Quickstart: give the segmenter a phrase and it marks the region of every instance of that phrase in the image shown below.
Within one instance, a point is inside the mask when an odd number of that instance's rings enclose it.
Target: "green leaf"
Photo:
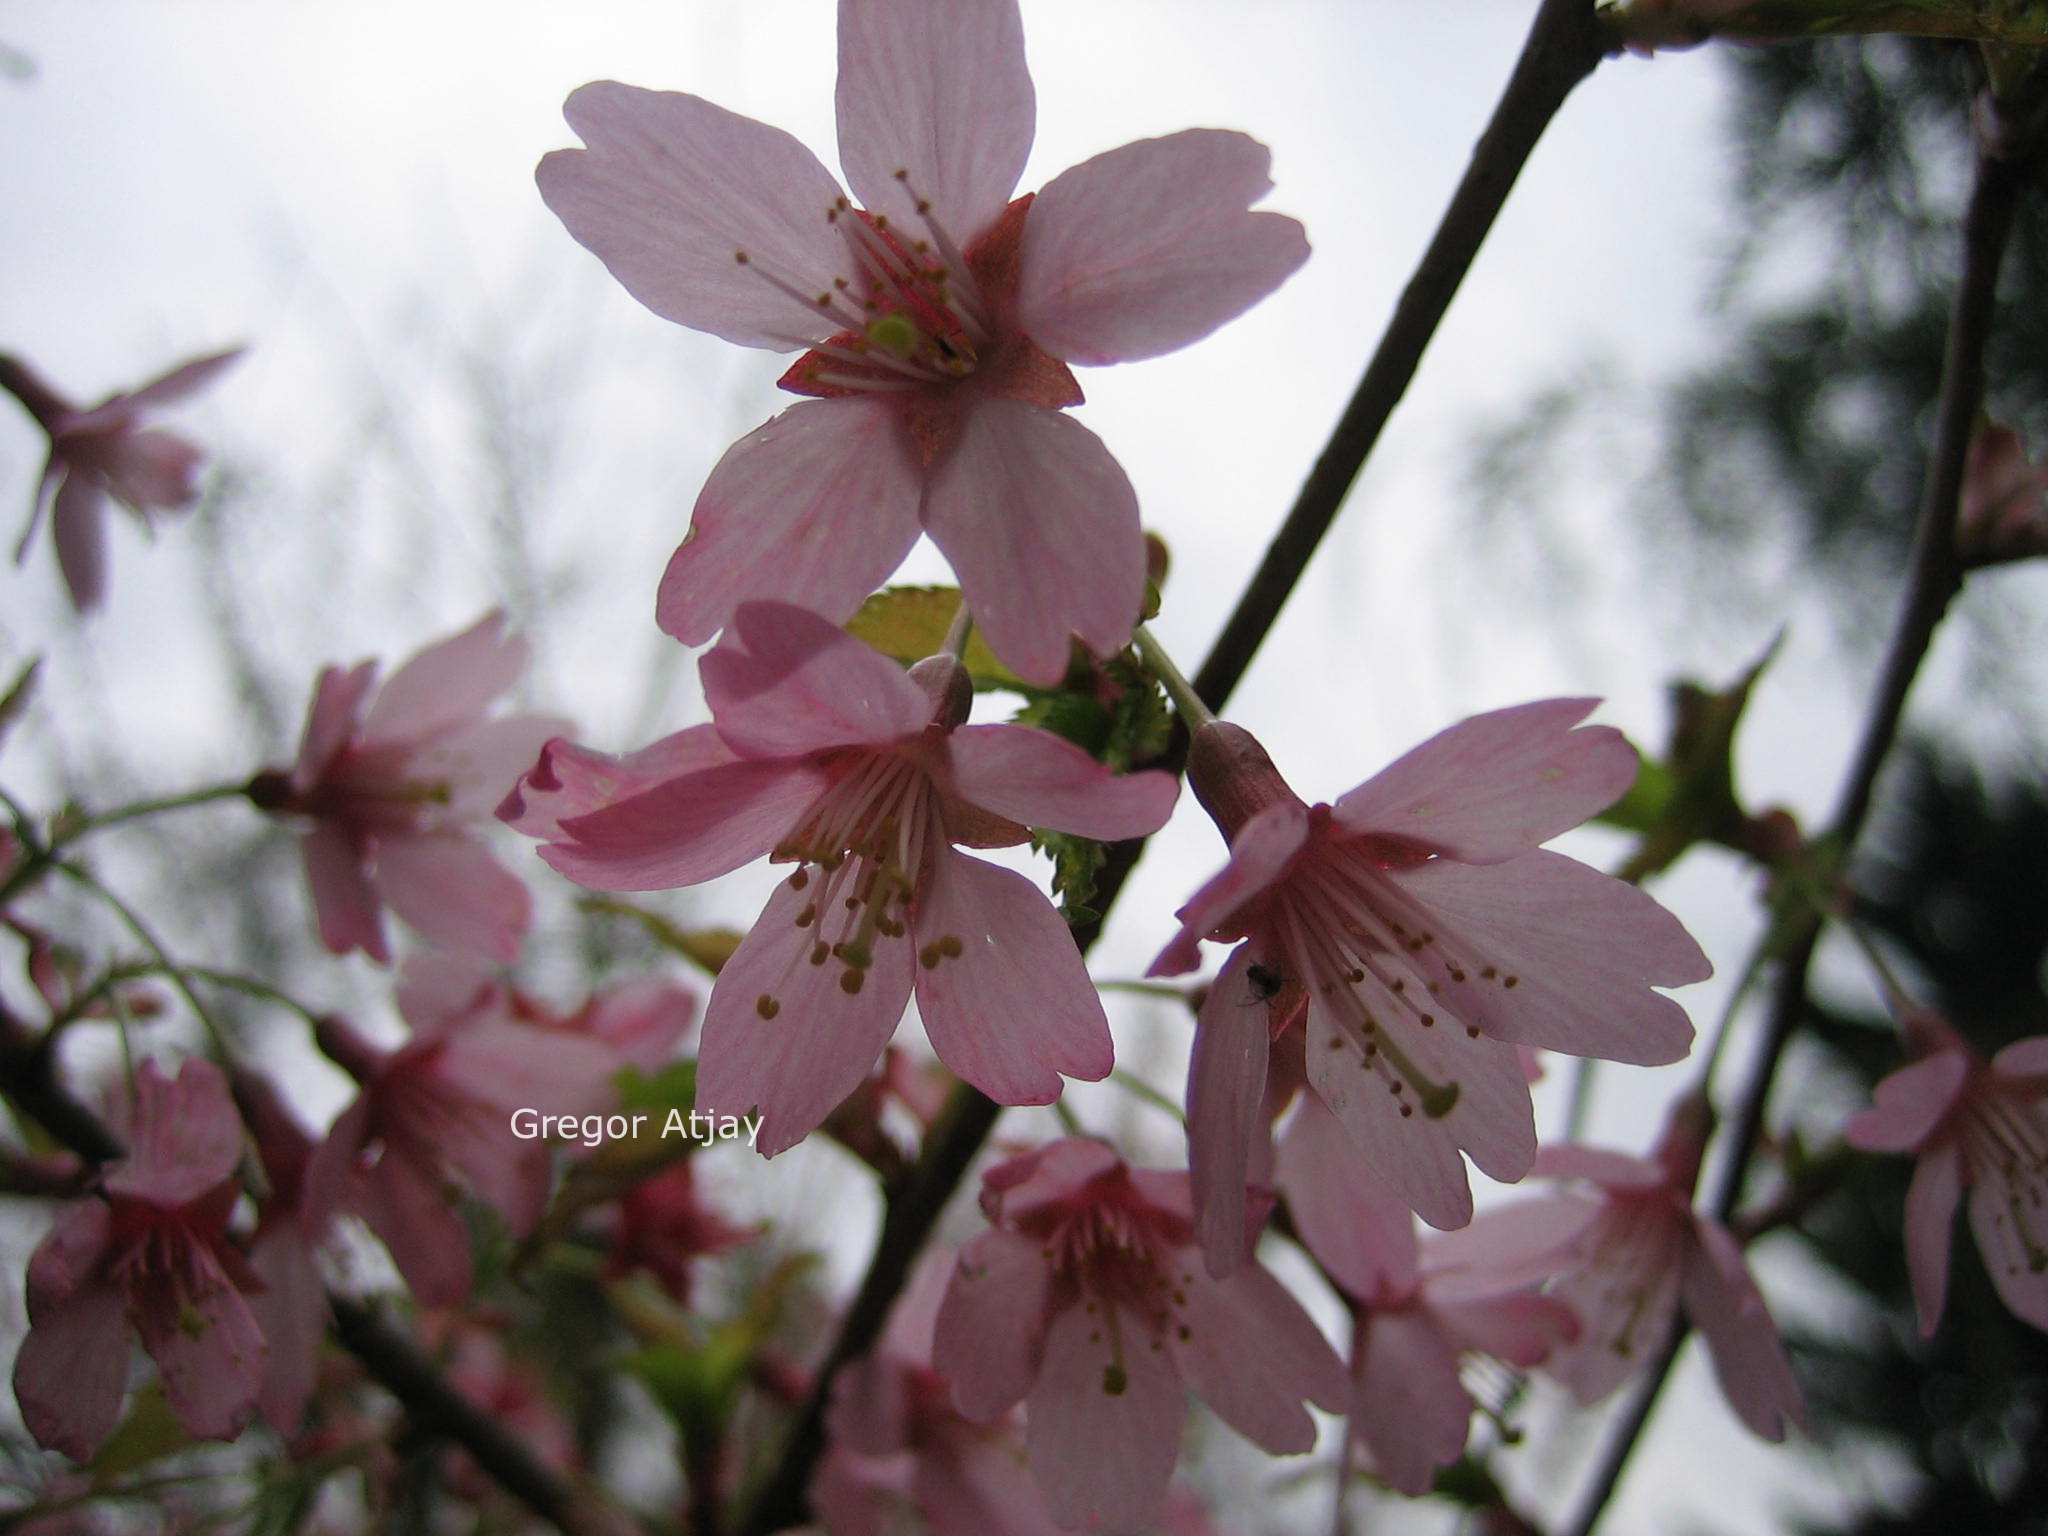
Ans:
[[[959,589],[948,587],[890,587],[869,597],[845,627],[845,631],[906,666],[940,652],[960,603]],[[971,633],[962,660],[977,690],[999,688],[1028,693],[1035,692],[996,658],[977,629]]]
[[[107,1488],[121,1478],[153,1462],[190,1446],[192,1441],[171,1410],[160,1384],[153,1382],[136,1394],[127,1416],[102,1445],[86,1470],[97,1488]]]

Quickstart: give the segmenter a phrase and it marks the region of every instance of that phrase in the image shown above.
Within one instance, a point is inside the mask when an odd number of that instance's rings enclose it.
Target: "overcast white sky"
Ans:
[[[188,355],[246,341],[247,362],[184,420],[227,459],[260,466],[262,495],[230,506],[250,638],[283,675],[307,678],[321,661],[408,651],[507,601],[537,637],[537,703],[580,718],[587,740],[622,749],[649,736],[641,656],[653,656],[652,589],[715,455],[778,404],[775,361],[688,334],[639,309],[559,227],[532,188],[538,156],[569,142],[560,101],[593,77],[694,92],[799,133],[831,164],[832,6],[825,0],[595,0],[575,5],[500,0],[0,0],[0,40],[34,68],[0,84],[0,340],[81,399],[133,385]],[[1651,600],[1495,591],[1502,570],[1466,546],[1459,492],[1473,430],[1596,359],[1639,387],[1702,350],[1724,195],[1723,69],[1703,51],[1606,65],[1553,125],[1342,525],[1269,642],[1236,707],[1309,798],[1328,798],[1464,713],[1550,693],[1606,694],[1605,719],[1656,743],[1664,682],[1679,667],[1732,677],[1769,636],[1740,628],[1675,654]],[[1199,124],[1247,129],[1274,150],[1275,208],[1303,219],[1316,255],[1278,295],[1203,345],[1158,362],[1083,374],[1084,419],[1114,447],[1177,559],[1160,635],[1192,668],[1322,441],[1450,191],[1521,40],[1528,0],[1023,0],[1040,120],[1028,187],[1123,141]],[[201,542],[174,524],[149,545],[125,522],[116,530],[111,611],[46,684],[104,698],[155,792],[246,761],[206,646],[191,639]],[[507,367],[554,455],[532,480],[538,565],[580,569],[575,587],[511,590],[461,416],[465,370],[480,357]],[[1660,1436],[1711,1478],[1636,1477],[1613,1528],[1742,1527],[1796,1474],[1789,1460],[1757,1457],[1716,1408]],[[1221,847],[1191,810],[1130,892],[1108,955],[1135,971]],[[23,569],[0,569],[0,672],[69,626],[49,550],[38,546]],[[0,408],[0,529],[25,513],[41,450],[29,423]],[[1706,871],[1692,912],[1725,970],[1750,930]],[[1817,803],[1840,758],[1823,750],[1766,796]],[[1661,1088],[1605,1123],[1623,1140],[1647,1135]],[[7,767],[34,780],[36,750],[24,734]],[[671,729],[694,707],[679,696],[657,715]]]

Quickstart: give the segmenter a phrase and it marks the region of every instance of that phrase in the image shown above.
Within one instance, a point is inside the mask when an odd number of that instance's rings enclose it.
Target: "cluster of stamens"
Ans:
[[[1460,1094],[1458,1082],[1435,1082],[1400,1044],[1403,1027],[1429,1031],[1444,1025],[1463,1028],[1468,1038],[1479,1038],[1478,1027],[1459,1023],[1458,989],[1482,985],[1514,990],[1521,978],[1454,954],[1432,929],[1428,915],[1401,894],[1397,883],[1375,867],[1363,843],[1340,843],[1322,856],[1304,859],[1292,877],[1277,925],[1286,931],[1286,950],[1324,1013],[1341,1027],[1326,1042],[1331,1049],[1357,1048],[1362,1066],[1378,1076],[1398,1103],[1400,1117],[1439,1119],[1453,1112]]]
[[[963,254],[924,198],[911,187],[907,169],[895,176],[911,195],[924,235],[903,231],[886,216],[857,209],[842,195],[826,210],[825,219],[840,234],[852,264],[847,272],[832,275],[825,287],[812,289],[743,249],[735,252],[735,262],[799,305],[813,318],[823,316],[839,333],[813,347],[811,357],[849,365],[846,369],[818,368],[808,376],[815,383],[864,392],[910,391],[951,381],[973,372],[994,335],[988,305]]]
[[[788,885],[807,898],[795,917],[795,926],[809,937],[801,964],[840,967],[838,988],[850,997],[862,992],[879,943],[907,938],[911,903],[936,838],[942,840],[929,775],[920,765],[896,751],[865,751],[818,803],[809,818],[772,854],[776,861],[799,863]],[[917,959],[928,970],[964,952],[958,936],[943,935],[925,944]],[[756,1000],[756,1014],[766,1021],[778,1017],[782,1004],[773,992],[763,992]]]
[[[1126,1308],[1146,1321],[1149,1350],[1163,1350],[1167,1330],[1172,1327],[1183,1342],[1190,1336],[1186,1323],[1174,1321],[1174,1314],[1188,1305],[1185,1287],[1195,1279],[1190,1268],[1176,1275],[1176,1264],[1185,1265],[1193,1250],[1165,1240],[1151,1212],[1134,1208],[1113,1191],[1065,1209],[1054,1227],[1045,1234],[1045,1257],[1053,1272],[1077,1288],[1085,1315],[1092,1320],[1090,1342],[1106,1344],[1110,1357],[1104,1368],[1102,1388],[1106,1395],[1120,1396],[1128,1386],[1129,1372],[1123,1361],[1127,1344],[1120,1319]]]
[[[2003,1205],[1990,1211],[1990,1222],[1996,1227],[2009,1226],[2016,1244],[2025,1255],[2027,1275],[2048,1274],[2048,1248],[2041,1239],[2048,1231],[2048,1126],[2043,1125],[2038,1105],[1994,1088],[1975,1095],[1964,1129],[1964,1152],[1978,1189],[1973,1199],[1995,1198],[1985,1185],[1996,1185]]]

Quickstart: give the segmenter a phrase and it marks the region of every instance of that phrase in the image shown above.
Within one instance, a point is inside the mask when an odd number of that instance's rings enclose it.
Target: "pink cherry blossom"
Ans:
[[[680,1305],[689,1306],[695,1260],[727,1251],[760,1236],[760,1228],[742,1228],[726,1220],[698,1191],[691,1160],[684,1158],[636,1184],[620,1197],[605,1264],[605,1274],[613,1279],[644,1270]]]
[[[15,559],[22,560],[46,509],[50,510],[57,555],[74,606],[82,612],[98,606],[106,588],[104,506],[109,498],[126,507],[148,526],[151,512],[186,510],[196,499],[201,450],[177,436],[142,425],[152,412],[179,402],[210,385],[242,354],[239,348],[189,361],[133,392],[115,394],[90,409],[72,406],[21,360],[0,354],[0,386],[14,395],[49,436],[50,447]]]
[[[1034,196],[1009,201],[1033,140],[1035,108],[1016,0],[840,0],[838,109],[841,160],[857,209],[823,165],[790,135],[691,96],[596,82],[570,96],[566,117],[589,147],[548,155],[537,176],[548,206],[642,303],[669,320],[751,347],[809,351],[782,381],[790,391],[822,397],[787,411],[736,444],[712,473],[660,588],[661,627],[689,644],[708,640],[748,598],[781,599],[842,620],[893,571],[923,528],[947,554],[990,645],[1025,679],[1051,684],[1065,671],[1070,631],[1102,653],[1124,645],[1143,599],[1144,557],[1135,496],[1122,470],[1096,436],[1061,412],[1083,398],[1067,365],[1138,361],[1191,344],[1267,295],[1307,257],[1296,222],[1247,208],[1270,190],[1267,149],[1240,133],[1197,129],[1124,146],[1067,171]]]
[[[137,1335],[157,1366],[165,1397],[179,1422],[198,1439],[233,1439],[242,1431],[264,1378],[266,1346],[247,1299],[262,1285],[224,1233],[239,1191],[236,1173],[244,1139],[222,1073],[206,1061],[188,1058],[173,1079],[146,1060],[136,1071],[129,1157],[104,1175],[103,1195],[66,1208],[31,1258],[26,1282],[30,1330],[16,1358],[14,1384],[24,1423],[39,1443],[81,1461],[89,1460],[116,1422],[128,1378],[131,1338]]]
[[[1349,1399],[1343,1368],[1307,1315],[1277,1279],[1253,1262],[1220,1281],[1205,1273],[1197,1250],[1186,1174],[1128,1167],[1102,1144],[1072,1138],[1015,1157],[985,1174],[982,1203],[993,1228],[964,1247],[936,1323],[932,1364],[952,1381],[956,1404],[970,1419],[987,1420],[1025,1401],[1029,1460],[1049,1512],[1062,1528],[1134,1531],[1156,1519],[1176,1460],[1188,1388],[1199,1394],[1225,1422],[1272,1454],[1298,1454],[1312,1448],[1316,1430],[1302,1399],[1335,1411]]]
[[[1911,1151],[1918,1159],[1906,1202],[1905,1235],[1908,1264],[1922,1334],[1932,1336],[1944,1310],[1952,1223],[1962,1190],[1970,1189],[1969,1220],[1988,1273],[2009,1310],[2037,1328],[2048,1329],[2048,1036],[2010,1044],[1987,1064],[1939,1017],[1923,1010],[1908,1015],[1901,1030],[1912,1063],[1877,1084],[1874,1104],[1852,1116],[1843,1129],[1849,1144],[1868,1151]]]
[[[289,773],[269,770],[252,780],[248,793],[263,808],[311,820],[301,847],[323,943],[337,955],[360,949],[381,964],[392,960],[381,916],[386,905],[432,942],[505,962],[515,959],[531,914],[531,897],[517,877],[495,861],[474,832],[546,740],[567,727],[560,719],[537,716],[489,717],[490,704],[514,685],[527,660],[526,643],[504,633],[502,616],[493,612],[464,632],[425,648],[378,686],[375,661],[322,670],[297,761]]]
[[[1545,1368],[1584,1406],[1599,1400],[1645,1366],[1661,1346],[1680,1305],[1704,1338],[1722,1391],[1748,1429],[1768,1441],[1782,1442],[1789,1425],[1805,1426],[1803,1399],[1774,1323],[1734,1237],[1720,1224],[1694,1210],[1691,1200],[1708,1129],[1708,1112],[1696,1094],[1679,1100],[1652,1161],[1569,1143],[1543,1148],[1532,1172],[1573,1183],[1551,1195],[1486,1212],[1465,1230],[1440,1240],[1440,1254],[1475,1278],[1505,1285],[1548,1279],[1547,1293],[1573,1307],[1582,1324],[1578,1342],[1554,1351]]]
[[[1436,1470],[1458,1461],[1466,1447],[1474,1401],[1461,1380],[1461,1356],[1481,1352],[1524,1370],[1539,1364],[1553,1348],[1578,1336],[1578,1318],[1562,1301],[1537,1294],[1536,1284],[1433,1267],[1433,1254],[1417,1241],[1411,1211],[1374,1177],[1333,1116],[1312,1096],[1304,1096],[1278,1148],[1278,1177],[1296,1231],[1329,1277],[1355,1302],[1349,1428],[1379,1476],[1399,1492],[1417,1497],[1429,1492]]]
[[[1166,820],[1177,792],[1163,773],[1115,777],[1077,748],[1045,733],[1010,725],[962,725],[969,694],[965,672],[948,656],[924,661],[909,674],[816,615],[778,603],[743,604],[700,670],[714,719],[622,760],[552,741],[500,814],[544,843],[542,855],[568,877],[598,889],[662,889],[708,881],[765,855],[798,865],[720,973],[703,1019],[697,1106],[720,1114],[760,1109],[759,1150],[772,1155],[799,1141],[860,1083],[894,1033],[913,990],[934,1051],[951,1070],[1003,1104],[1041,1104],[1058,1097],[1064,1076],[1099,1080],[1113,1063],[1103,1008],[1068,931],[1044,896],[1024,876],[960,854],[954,848],[1020,845],[1034,824],[1103,840],[1146,835]]]
[[[1993,422],[1981,426],[1970,442],[1958,504],[1956,539],[1958,553],[1970,564],[1990,564],[2048,554],[2048,468],[2028,459],[2020,435],[2009,426]]]
[[[595,1041],[507,1022],[482,1000],[450,1003],[432,969],[415,975],[409,967],[400,1004],[414,1030],[410,1042],[394,1051],[379,1047],[343,1019],[323,1019],[315,1034],[322,1049],[357,1080],[361,1092],[332,1125],[305,1174],[306,1200],[315,1213],[354,1210],[383,1242],[421,1304],[446,1307],[465,1299],[473,1283],[468,1234],[447,1192],[458,1183],[498,1211],[515,1237],[530,1233],[542,1213],[552,1180],[552,1154],[546,1142],[515,1136],[510,1121],[515,1108],[553,1115],[582,1115],[611,1107],[616,1057]]]
[[[827,1425],[832,1445],[811,1485],[811,1503],[833,1536],[886,1536],[903,1529],[903,1512],[914,1511],[935,1536],[1053,1536],[1057,1531],[1026,1463],[1019,1422],[1014,1413],[975,1423],[954,1407],[950,1384],[930,1367],[935,1322],[956,1263],[951,1250],[927,1249],[890,1314],[889,1324],[874,1351],[849,1365],[838,1377]]]
[[[1523,1045],[1648,1065],[1682,1058],[1693,1034],[1682,1007],[1651,989],[1705,979],[1711,966],[1675,918],[1640,890],[1538,846],[1610,804],[1633,781],[1636,755],[1612,728],[1576,727],[1593,701],[1567,698],[1494,711],[1446,729],[1331,805],[1304,806],[1249,735],[1222,721],[1196,732],[1189,779],[1231,842],[1230,864],[1181,910],[1182,930],[1154,964],[1154,975],[1195,968],[1202,938],[1245,938],[1210,990],[1198,1021],[1189,1085],[1190,1156],[1207,1254],[1224,1273],[1242,1246],[1238,1217],[1251,1147],[1259,1130],[1272,1034],[1303,1027],[1309,1084],[1342,1123],[1380,1178],[1432,1226],[1458,1227],[1473,1209],[1461,1151],[1492,1177],[1511,1183],[1528,1171],[1536,1148]]]

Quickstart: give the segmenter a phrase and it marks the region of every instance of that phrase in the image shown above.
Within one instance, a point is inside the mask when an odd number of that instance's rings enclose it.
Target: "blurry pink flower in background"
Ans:
[[[617,1058],[596,1041],[506,1022],[483,995],[469,999],[445,990],[446,971],[409,966],[400,983],[400,1007],[413,1028],[411,1042],[393,1051],[380,1048],[342,1019],[324,1019],[315,1032],[321,1049],[358,1081],[360,1093],[335,1121],[305,1172],[305,1198],[316,1219],[341,1210],[359,1213],[387,1248],[421,1305],[446,1306],[465,1300],[473,1284],[469,1236],[449,1193],[458,1184],[497,1210],[515,1237],[530,1233],[542,1213],[552,1181],[552,1151],[545,1141],[517,1137],[509,1123],[516,1108],[554,1115],[581,1115],[613,1107]]]
[[[1188,1389],[1240,1433],[1273,1454],[1302,1454],[1314,1445],[1315,1427],[1303,1399],[1337,1412],[1350,1397],[1343,1367],[1300,1305],[1280,1282],[1256,1263],[1244,1263],[1228,1279],[1212,1279],[1197,1253],[1186,1174],[1129,1167],[1101,1143],[1070,1138],[1012,1158],[984,1175],[982,1203],[993,1229],[965,1246],[936,1322],[933,1365],[952,1380],[956,1404],[969,1419],[988,1420],[1025,1401],[1029,1461],[1050,1514],[1061,1527],[1134,1532],[1157,1518],[1178,1455]]]
[[[228,1440],[240,1434],[265,1379],[266,1347],[248,1299],[262,1284],[225,1236],[226,1223],[240,1191],[236,1176],[244,1134],[220,1070],[193,1057],[170,1079],[148,1060],[136,1070],[128,1157],[105,1174],[103,1196],[67,1206],[30,1259],[26,1286],[30,1329],[15,1362],[14,1384],[24,1423],[39,1443],[81,1461],[89,1460],[117,1421],[129,1373],[131,1338],[137,1335],[157,1366],[164,1395],[180,1424],[195,1438]]]
[[[1966,458],[1957,514],[1956,538],[1958,554],[1969,564],[1986,564],[2048,555],[2048,468],[2028,459],[2019,433],[2002,423],[1987,422],[1973,435]]]
[[[2003,1049],[1987,1065],[1943,1019],[1927,1010],[1916,1010],[1903,1021],[1900,1034],[1912,1063],[1877,1084],[1874,1104],[1853,1115],[1843,1129],[1846,1141],[1865,1151],[1912,1152],[1918,1158],[1905,1207],[1905,1250],[1922,1334],[1932,1336],[1945,1306],[1953,1218],[1964,1187],[1970,1188],[1969,1221],[1987,1270],[2002,1299],[2014,1315],[2038,1328],[2048,1329],[2048,1036],[2022,1040]]]
[[[1316,1096],[1303,1096],[1277,1150],[1277,1176],[1297,1233],[1329,1277],[1355,1302],[1349,1427],[1380,1477],[1397,1490],[1414,1498],[1429,1492],[1435,1471],[1458,1461],[1466,1447],[1474,1401],[1461,1380],[1461,1358],[1466,1352],[1486,1354],[1522,1370],[1533,1367],[1580,1331],[1576,1316],[1563,1301],[1537,1294],[1535,1282],[1445,1272],[1432,1266],[1430,1252],[1417,1241],[1412,1213],[1370,1173],[1340,1126]]]
[[[782,383],[823,400],[793,407],[735,445],[712,473],[659,592],[660,625],[687,644],[708,640],[748,598],[781,599],[842,620],[895,569],[923,528],[947,556],[988,643],[1023,678],[1050,685],[1065,671],[1070,631],[1100,653],[1123,646],[1143,600],[1145,569],[1136,498],[1122,470],[1097,437],[1061,412],[1083,398],[1067,366],[1148,359],[1196,341],[1264,297],[1307,258],[1299,224],[1247,208],[1269,190],[1267,149],[1239,133],[1196,129],[1127,145],[1071,169],[1033,197],[1009,202],[1033,140],[1036,108],[1015,0],[841,0],[837,105],[841,160],[857,209],[823,165],[790,135],[692,96],[596,82],[570,97],[566,117],[589,147],[549,154],[537,174],[546,203],[637,299],[663,317],[749,347],[809,351]]]
[[[956,1262],[952,1250],[928,1248],[894,1306],[884,1335],[872,1352],[853,1363],[839,1376],[826,1425],[832,1444],[811,1486],[812,1505],[834,1536],[889,1536],[902,1529],[903,1511],[915,1510],[935,1536],[1052,1536],[1057,1531],[1026,1463],[1020,1427],[1014,1415],[1002,1415],[982,1424],[968,1419],[955,1407],[950,1386],[931,1366],[934,1326]]]
[[[1206,1253],[1222,1274],[1242,1247],[1240,1212],[1251,1147],[1261,1130],[1271,1035],[1303,1026],[1309,1081],[1384,1182],[1430,1225],[1451,1229],[1470,1219],[1472,1205],[1461,1150],[1492,1177],[1511,1183],[1528,1171],[1536,1145],[1522,1045],[1645,1065],[1682,1058],[1693,1036],[1683,1008],[1651,989],[1704,980],[1711,966],[1678,921],[1641,890],[1539,846],[1611,804],[1633,781],[1638,759],[1618,731],[1577,725],[1594,701],[1564,698],[1476,715],[1427,741],[1331,805],[1304,806],[1247,732],[1221,721],[1196,732],[1189,780],[1231,844],[1230,864],[1181,910],[1182,931],[1153,965],[1154,975],[1195,969],[1202,938],[1245,938],[1210,990],[1199,1017],[1189,1084],[1190,1161]]]
[[[360,949],[382,964],[391,961],[381,913],[386,905],[432,942],[505,962],[515,959],[531,914],[531,897],[520,880],[493,859],[475,832],[547,740],[568,727],[562,719],[534,716],[488,717],[490,704],[515,684],[528,659],[524,640],[504,634],[502,616],[493,612],[465,632],[425,648],[377,687],[376,662],[322,669],[297,762],[288,773],[269,769],[252,780],[247,793],[263,809],[311,819],[301,844],[323,943],[337,955]]]
[[[1569,1304],[1581,1320],[1579,1340],[1554,1352],[1545,1367],[1583,1406],[1596,1402],[1646,1366],[1659,1350],[1681,1304],[1706,1343],[1723,1394],[1751,1432],[1774,1443],[1784,1440],[1788,1425],[1805,1425],[1804,1401],[1775,1324],[1733,1236],[1721,1224],[1693,1210],[1693,1193],[1708,1130],[1708,1111],[1696,1094],[1678,1101],[1652,1161],[1569,1143],[1545,1147],[1532,1174],[1585,1185],[1488,1211],[1463,1230],[1441,1239],[1436,1253],[1474,1283],[1514,1284],[1548,1282],[1545,1293]]]
[[[47,507],[50,511],[58,559],[74,606],[82,612],[99,605],[106,585],[104,506],[109,497],[127,508],[148,526],[151,512],[184,510],[196,500],[201,450],[175,435],[142,426],[148,414],[175,404],[206,388],[242,355],[238,348],[187,362],[131,393],[112,395],[96,406],[83,409],[70,405],[22,360],[0,354],[0,385],[15,396],[50,437],[50,449],[36,491],[30,519],[15,552],[21,562]]]
[[[1145,835],[1167,820],[1177,787],[1159,772],[1117,777],[1070,743],[1024,726],[966,723],[967,675],[950,657],[931,658],[906,673],[816,614],[774,603],[744,604],[700,670],[715,724],[693,728],[623,760],[552,741],[500,813],[543,843],[542,854],[561,873],[595,889],[644,890],[699,884],[765,856],[797,865],[722,970],[706,1009],[697,1082],[697,1107],[725,1115],[760,1109],[759,1151],[772,1155],[802,1139],[861,1082],[886,1047],[914,990],[933,1050],[950,1069],[1002,1104],[1047,1103],[1060,1094],[1063,1075],[1095,1081],[1109,1072],[1114,1055],[1101,1004],[1067,928],[1042,892],[1022,875],[961,854],[954,848],[1021,845],[1034,825],[1107,840]]]

